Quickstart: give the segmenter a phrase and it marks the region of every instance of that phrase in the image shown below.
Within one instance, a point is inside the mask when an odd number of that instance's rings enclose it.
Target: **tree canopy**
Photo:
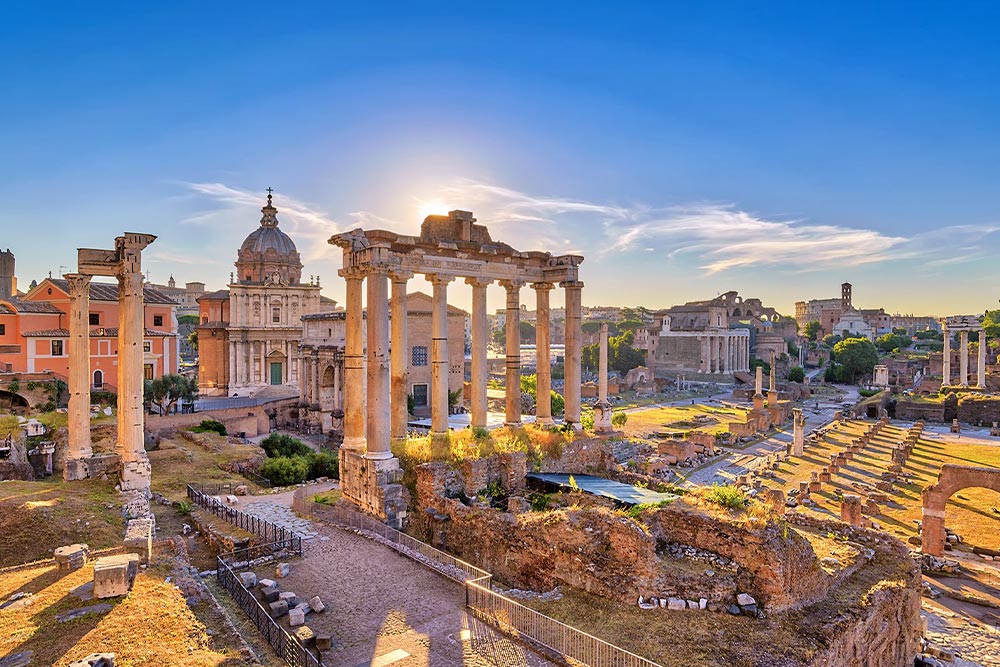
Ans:
[[[633,368],[643,365],[645,361],[644,354],[633,346],[634,340],[634,332],[626,331],[620,335],[609,337],[608,346],[608,364],[609,370],[614,370],[623,375]],[[584,368],[592,372],[597,372],[599,368],[600,356],[599,344],[593,344],[584,347],[582,353],[582,364]]]
[[[822,326],[820,322],[816,320],[812,320],[806,324],[803,330],[804,335],[806,335],[810,341],[816,341],[819,333],[822,329]]]
[[[849,338],[836,343],[833,349],[837,363],[843,370],[843,379],[852,384],[856,383],[858,376],[869,375],[873,372],[874,367],[878,362],[878,353],[874,344],[866,338]]]
[[[181,400],[192,401],[198,396],[198,384],[197,379],[193,377],[189,378],[181,375],[168,374],[153,380],[146,380],[144,384],[144,400],[149,405],[155,406],[161,414],[167,414],[171,411],[175,411],[177,402]]]
[[[805,373],[804,369],[800,366],[794,366],[789,370],[787,379],[792,382],[804,382],[805,377]]]
[[[891,352],[894,350],[902,350],[909,346],[912,341],[908,336],[902,335],[895,333],[887,333],[877,338],[875,344],[878,349],[884,352]]]

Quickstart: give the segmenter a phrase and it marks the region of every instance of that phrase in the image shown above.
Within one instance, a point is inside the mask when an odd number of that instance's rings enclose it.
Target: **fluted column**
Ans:
[[[976,386],[980,388],[985,388],[986,366],[986,330],[979,330],[978,357],[977,382]]]
[[[581,369],[582,347],[582,289],[584,285],[582,281],[566,281],[559,284],[565,289],[566,330],[565,335],[565,355],[564,422],[579,425],[581,414]]]
[[[388,459],[392,457],[390,446],[390,375],[388,277],[386,268],[374,267],[369,270],[367,281],[367,392],[366,415],[366,459]]]
[[[346,282],[345,317],[344,409],[344,437],[342,448],[364,451],[366,444],[363,389],[364,385],[364,358],[362,294],[364,275],[358,270],[340,270]]]
[[[447,284],[453,280],[453,276],[438,274],[430,274],[426,277],[433,285],[432,304],[432,338],[431,361],[432,384],[431,393],[431,436],[445,436],[448,432],[449,355],[448,344],[447,299]]]
[[[487,286],[493,281],[481,278],[466,278],[466,283],[472,287],[471,350],[471,409],[471,424],[473,428],[485,428],[487,424],[487,380],[488,376],[487,359],[488,335],[489,337],[487,314]]]
[[[964,387],[968,387],[968,331],[964,330],[960,332],[960,385]]]
[[[947,326],[943,326],[943,341],[944,345],[943,350],[943,364],[942,371],[943,377],[942,386],[951,386],[951,333],[947,328]]]
[[[408,411],[407,407],[409,351],[407,329],[408,310],[407,283],[412,276],[412,272],[393,271],[389,274],[392,282],[391,303],[391,417],[390,435],[393,440],[405,440],[407,435]]]
[[[78,274],[65,274],[69,286],[70,306],[69,374],[68,379],[69,396],[68,413],[68,446],[67,461],[64,471],[64,477],[67,481],[84,479],[88,474],[84,460],[93,456],[90,426],[91,385],[89,324],[89,294],[90,276]]]
[[[536,296],[536,422],[540,425],[551,425],[553,421],[551,411],[551,374],[550,351],[550,307],[549,294],[555,285],[551,283],[532,283]]]
[[[506,292],[505,335],[506,358],[505,423],[510,426],[521,426],[520,352],[520,312],[519,289],[525,283],[520,280],[500,281]]]
[[[129,271],[118,274],[119,296],[118,364],[117,372],[118,380],[118,441],[116,449],[123,461],[136,461],[145,457],[144,442],[143,392],[144,386],[143,345],[144,331],[142,274]]]

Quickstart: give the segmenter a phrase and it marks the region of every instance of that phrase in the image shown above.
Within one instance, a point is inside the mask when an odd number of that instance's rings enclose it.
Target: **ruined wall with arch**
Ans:
[[[965,488],[976,487],[989,489],[1000,492],[1000,469],[950,464],[944,464],[941,469],[937,483],[925,488],[922,493],[923,507],[922,536],[922,552],[938,556],[943,555],[945,540],[945,512],[948,499],[956,492]]]

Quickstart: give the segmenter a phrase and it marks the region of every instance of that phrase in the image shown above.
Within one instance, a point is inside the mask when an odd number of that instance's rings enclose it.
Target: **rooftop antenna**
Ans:
[[[60,265],[59,267],[59,271],[60,275],[61,276],[65,275],[65,269],[67,268],[69,268],[64,265]]]

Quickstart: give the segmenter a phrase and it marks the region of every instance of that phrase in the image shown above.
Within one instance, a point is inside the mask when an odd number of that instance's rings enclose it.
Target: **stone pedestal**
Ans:
[[[148,563],[152,555],[152,541],[155,524],[155,520],[151,512],[149,517],[132,519],[126,523],[124,541],[125,547],[132,553],[138,555],[143,563]]]
[[[99,558],[95,561],[94,570],[94,597],[100,599],[125,595],[129,592],[138,570],[140,560],[138,554],[126,554]]]
[[[805,419],[801,408],[793,408],[793,433],[792,454],[796,456],[802,456],[804,451],[804,433]]]
[[[862,506],[860,497],[852,494],[843,495],[841,506],[841,520],[853,526],[860,526],[862,522]]]
[[[405,526],[407,514],[401,486],[402,473],[397,457],[375,460],[366,458],[362,452],[340,449],[340,478],[343,497],[364,512],[377,517],[393,527],[399,529]]]
[[[54,551],[54,558],[60,571],[70,571],[78,569],[82,567],[87,563],[89,556],[89,546],[86,544],[79,543],[57,548]]]

